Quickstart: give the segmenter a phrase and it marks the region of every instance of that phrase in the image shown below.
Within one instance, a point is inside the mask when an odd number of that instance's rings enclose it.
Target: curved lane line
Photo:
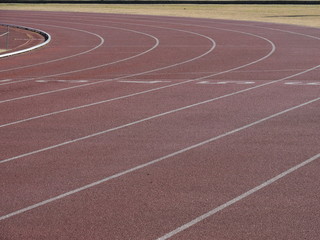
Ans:
[[[272,47],[272,49],[267,55],[262,58],[248,64],[247,64],[234,68],[221,72],[202,77],[194,79],[188,80],[178,83],[168,85],[161,87],[151,89],[144,91],[131,94],[101,101],[76,107],[57,111],[32,117],[0,125],[0,128],[25,122],[45,117],[51,116],[57,114],[75,110],[109,102],[113,101],[127,98],[156,91],[167,88],[184,84],[191,82],[203,80],[207,78],[223,74],[229,72],[237,70],[241,68],[243,68],[261,61],[267,58],[272,55],[272,54],[275,50],[275,45],[269,40],[260,36],[246,33],[242,32],[239,32],[263,39],[270,43]],[[213,44],[213,45],[209,52],[208,52],[203,55],[198,56],[197,58],[201,58],[202,56],[206,55],[215,48],[215,43],[212,38]],[[121,77],[114,79],[112,79],[112,81],[126,78],[129,76],[124,76],[126,77]],[[195,60],[196,59],[192,59],[187,61],[188,62]]]
[[[314,70],[320,67],[320,64],[318,66],[296,74],[277,80],[276,80],[259,85],[241,90],[231,93],[214,98],[183,107],[172,110],[159,114],[155,115],[142,119],[133,122],[118,126],[113,128],[98,132],[78,138],[70,140],[54,145],[33,151],[27,153],[12,157],[6,159],[0,160],[0,164],[8,162],[25,157],[33,155],[39,153],[54,149],[70,144],[85,140],[94,137],[101,135],[121,129],[135,125],[144,122],[151,120],[171,114],[195,107],[205,104],[209,103],[225,98],[236,95],[256,89],[282,81]]]
[[[0,216],[0,221],[7,219],[14,216],[31,210],[50,203],[55,201],[69,196],[96,186],[111,180],[117,178],[144,168],[173,157],[180,154],[191,150],[204,145],[241,131],[259,124],[276,117],[280,116],[289,112],[313,103],[320,100],[320,97],[296,106],[287,109],[259,120],[243,126],[215,137],[206,140],[193,145],[162,157],[126,170],[91,183],[86,185],[64,193],[48,199],[29,206],[10,213],[5,215]],[[317,155],[301,164],[302,166],[295,167],[297,168],[301,167],[307,163],[315,160],[319,158],[319,154]],[[235,202],[235,200],[231,200],[230,203]],[[248,195],[246,192],[244,196]],[[241,200],[240,197],[237,201]],[[210,217],[210,211],[209,214]]]
[[[50,34],[49,34],[44,31],[29,27],[20,26],[16,25],[6,24],[0,24],[2,26],[6,26],[18,28],[27,30],[35,32],[40,34],[45,37],[45,41],[44,42],[29,48],[4,54],[0,54],[0,58],[8,57],[11,56],[27,52],[37,49],[46,45],[51,41],[51,37]]]
[[[93,35],[99,38],[100,39],[100,43],[94,47],[88,50],[72,55],[57,59],[55,59],[39,63],[35,64],[22,66],[8,69],[2,70],[0,70],[0,72],[5,72],[22,69],[32,67],[46,64],[59,61],[64,60],[78,56],[85,54],[94,50],[98,48],[104,43],[104,39],[99,35],[88,31],[72,28],[59,26],[53,25],[45,25],[36,23],[38,24],[38,25],[54,27],[60,28],[77,31],[80,32],[89,33],[87,34]],[[14,81],[16,82],[11,82],[13,83],[17,83],[21,81]],[[2,85],[6,85],[4,84],[0,84],[0,86]]]
[[[107,82],[114,81],[131,77],[138,76],[170,68],[190,62],[200,58],[210,53],[214,49],[216,45],[213,39],[208,37],[204,35],[193,32],[176,29],[166,28],[172,30],[184,32],[200,36],[208,39],[212,44],[211,48],[207,51],[199,56],[182,62],[177,63],[163,67],[142,72],[138,73],[110,79],[93,82],[76,86],[59,89],[40,93],[36,94],[28,95],[15,98],[8,99],[0,101],[0,105],[2,103],[19,100],[27,98],[39,96],[68,90],[78,88],[84,87]],[[144,52],[134,56],[111,63],[100,65],[93,67],[79,70],[62,73],[47,76],[43,77],[39,77],[23,80],[24,81],[29,81],[33,80],[59,76],[83,71],[90,70],[98,68],[128,60],[135,58],[144,54],[151,51],[159,45],[158,38],[157,43],[154,47]],[[11,84],[9,83],[4,83],[0,85]],[[152,37],[153,36],[145,33],[144,34],[148,35]],[[154,25],[150,27],[155,27]],[[97,25],[92,25],[95,26]],[[21,82],[23,81],[18,81]]]
[[[253,62],[234,68],[221,72],[202,77],[181,82],[164,86],[162,87],[155,88],[144,91],[131,94],[101,101],[76,107],[57,111],[32,117],[0,125],[0,128],[25,122],[45,117],[51,116],[57,114],[75,110],[109,102],[113,101],[127,98],[156,91],[163,89],[180,85],[185,84],[190,82],[199,81],[203,80],[207,78],[219,75],[240,69],[249,66],[258,62],[262,61],[272,55],[276,48],[274,44],[269,40],[260,36],[251,34],[249,33],[241,32],[239,33],[251,35],[255,37],[260,38],[268,42],[272,47],[271,51],[265,56]],[[121,77],[114,79],[112,79],[112,81],[116,80],[120,80],[129,77],[127,76],[123,77]],[[213,44],[214,44],[210,50],[211,51],[215,48],[215,43],[212,38]],[[198,58],[202,57],[202,55],[200,55]],[[235,31],[231,30],[229,31],[233,32]],[[206,53],[205,54],[205,55],[209,53],[210,52]],[[196,59],[191,59],[192,61]]]
[[[51,77],[59,76],[67,74],[80,72],[94,69],[110,65],[129,60],[138,57],[151,51],[155,49],[159,44],[159,40],[155,37],[149,34],[148,34],[141,32],[128,29],[114,27],[104,26],[100,26],[103,27],[127,31],[132,32],[143,35],[145,35],[155,40],[155,44],[152,47],[145,51],[135,55],[122,59],[112,62],[87,68],[80,69],[62,73],[55,74],[47,76],[43,76],[25,79],[23,80],[6,83],[0,84],[1,85],[5,85],[18,83],[40,79]],[[43,63],[45,64],[63,60],[85,54],[94,50],[100,47],[104,43],[104,39],[100,36],[94,33],[91,33],[92,34],[97,36],[102,40],[100,44],[97,46],[89,50],[73,55],[58,59],[53,60],[46,62]],[[91,32],[83,31],[85,30],[79,30],[78,28],[78,31],[90,33]],[[30,65],[33,66],[42,65],[42,63],[38,63],[40,64]],[[53,25],[40,24],[39,25],[51,26]],[[61,28],[65,28],[69,29],[66,27],[59,27]],[[99,26],[97,25],[92,25],[95,26]],[[2,103],[1,100],[0,103]],[[14,69],[15,70],[18,68]]]
[[[165,240],[183,231],[204,220],[223,210],[228,207],[242,200],[247,197],[268,186],[279,180],[296,171],[308,164],[312,163],[320,158],[320,152],[312,157],[292,167],[272,178],[251,189],[221,205],[196,218],[191,221],[160,237],[156,240]]]
[[[231,96],[244,92],[257,88],[268,85],[294,77],[316,69],[320,66],[318,64],[318,66],[311,68],[307,70],[287,77],[277,80],[276,80],[263,84],[253,87],[249,88],[229,94],[212,99],[195,104],[184,107],[160,114],[150,117],[137,121],[110,129],[89,135],[76,139],[68,141],[52,146],[34,151],[24,154],[16,156],[11,158],[5,159],[0,161],[0,163],[3,163],[34,154],[52,149],[72,143],[103,134],[109,132],[116,130],[136,124],[142,122],[156,118],[162,116],[175,112],[180,111],[185,109],[203,104],[217,100],[223,98],[230,96]],[[275,46],[273,45],[274,49],[273,50],[275,49]],[[270,55],[271,55],[273,51],[269,54]],[[237,67],[239,68],[234,68],[237,69],[242,67]],[[273,43],[272,42],[268,40],[269,42]],[[191,81],[195,81],[193,80],[188,80]],[[250,65],[252,64],[251,62]]]
[[[17,211],[6,215],[1,217],[0,220],[3,220],[10,217],[24,212],[40,206],[44,205],[48,203],[75,193],[97,185],[99,184],[107,181],[106,178],[102,180],[85,186],[69,192],[58,196],[28,207]],[[228,134],[227,135],[229,135],[247,128],[270,119],[271,118],[281,115],[289,111],[302,107],[306,105],[314,102],[320,100],[320,98],[318,98],[313,100],[286,110],[270,116],[264,119],[260,120],[241,128],[232,131]],[[114,175],[112,176],[116,176],[119,177],[130,172],[132,172],[145,167],[151,165],[155,163],[150,162],[148,163],[134,168],[134,170],[130,169],[124,172]],[[295,76],[314,70],[320,66],[318,66],[311,69],[309,69],[305,71],[294,75]],[[313,161],[318,158],[319,158],[319,154],[308,160],[306,161]],[[179,150],[179,153],[167,155],[166,158],[174,156],[181,153]],[[164,160],[164,156],[160,159],[156,159],[158,160],[157,162]],[[215,141],[217,137],[215,137],[214,140],[210,138],[209,142]],[[191,148],[191,149],[192,149],[199,146],[199,144],[195,144],[197,145]],[[202,142],[202,145],[208,143],[208,141],[204,141],[206,142]],[[111,176],[108,180],[115,178],[117,178]],[[187,151],[190,150],[190,148],[187,148],[189,149],[183,151]],[[266,84],[270,84],[272,83],[268,83]],[[226,136],[226,134],[222,135]]]

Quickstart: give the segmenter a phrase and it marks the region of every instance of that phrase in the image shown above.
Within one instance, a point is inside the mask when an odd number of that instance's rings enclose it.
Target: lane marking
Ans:
[[[74,194],[96,186],[111,180],[144,168],[173,157],[183,153],[194,149],[213,142],[222,138],[239,132],[274,118],[282,115],[289,112],[313,103],[320,100],[320,97],[310,101],[300,104],[264,118],[243,126],[230,131],[226,132],[225,133],[211,138],[188,147],[159,158],[143,164],[137,165],[137,166],[115,174],[94,182],[64,193],[48,199],[18,210],[1,216],[0,221],[7,219],[11,217],[31,210],[58,200]],[[319,153],[314,159],[319,158]]]
[[[258,85],[238,91],[220,96],[215,98],[209,99],[205,101],[200,102],[176,109],[159,114],[155,115],[139,120],[126,124],[99,132],[88,135],[75,139],[67,141],[54,145],[44,148],[33,151],[27,153],[12,157],[6,159],[0,160],[0,164],[4,163],[21,158],[39,153],[53,149],[73,143],[104,134],[110,132],[130,126],[143,122],[151,120],[160,117],[188,109],[212,102],[221,99],[239,94],[269,85],[285,80],[289,78],[297,76],[313,70],[318,68],[320,65],[297,74],[290,76],[286,77],[282,79],[276,80],[259,85]],[[13,125],[9,123],[1,126],[0,127],[4,126]],[[165,88],[169,86],[165,86],[161,88]],[[123,97],[118,98],[124,98]],[[179,84],[181,83],[176,83]]]
[[[80,106],[79,107],[71,108],[54,112],[36,116],[1,125],[0,124],[0,128],[28,121],[61,113],[78,109],[92,106],[121,99],[127,98],[147,93],[156,91],[167,88],[184,84],[191,82],[202,80],[207,78],[219,75],[241,69],[251,65],[253,65],[268,58],[274,53],[276,48],[273,42],[263,37],[256,35],[248,33],[242,32],[243,34],[256,37],[264,40],[268,42],[272,47],[269,53],[261,58],[254,61],[250,63],[240,66],[231,69],[216,73],[206,76],[194,79],[184,81],[184,82],[177,83],[157,88],[152,89],[145,91],[135,93],[123,96],[94,103]],[[193,59],[192,59],[185,62],[190,62],[196,59],[206,55],[210,53],[216,47],[214,40],[210,38],[213,44],[213,45],[209,51]],[[152,72],[158,71],[163,69],[157,69],[141,73],[135,74],[133,75],[137,76]],[[129,76],[125,76],[112,79],[110,81],[132,77],[132,75],[127,75]],[[316,68],[311,68],[300,73],[302,74]],[[176,65],[164,67],[169,68],[180,64],[174,64]],[[288,79],[285,78],[278,81]],[[289,77],[297,76],[295,75]],[[69,89],[74,87],[70,87]],[[229,31],[233,32],[232,30]]]
[[[17,40],[25,41],[29,41],[32,40],[30,41],[34,40],[38,41],[42,41],[44,39],[29,38],[31,39],[19,39],[15,38],[14,40],[15,40],[19,41]]]
[[[55,82],[70,83],[85,83],[90,81],[86,80],[37,80],[34,82],[42,83]]]
[[[13,80],[11,79],[3,79],[5,80],[0,80],[0,82],[8,82]]]
[[[4,32],[6,33],[0,34],[0,37],[2,37],[10,33],[8,32]]]
[[[90,68],[82,69],[74,71],[66,72],[52,75],[27,79],[19,81],[20,82],[23,82],[33,80],[40,78],[60,76],[78,72],[90,70],[125,61],[142,55],[150,51],[151,51],[159,45],[159,40],[155,37],[146,33],[141,32],[129,29],[120,28],[101,25],[87,24],[83,24],[83,22],[82,25],[95,26],[101,27],[105,28],[105,27],[114,29],[118,29],[142,34],[153,38],[156,39],[156,46],[155,46],[147,51],[141,53],[125,59],[123,60],[118,61],[101,65],[98,65],[94,67]],[[150,27],[173,30],[188,33],[195,35],[201,36],[210,40],[213,44],[212,48],[207,52],[199,56],[180,63],[179,63],[162,68],[156,69],[154,71],[158,71],[161,70],[179,65],[180,64],[185,64],[185,63],[193,61],[206,55],[210,52],[215,48],[215,43],[213,39],[201,34],[189,31],[181,30],[182,29],[167,28],[156,26],[148,26]],[[64,88],[58,90],[45,92],[45,94],[55,93],[56,92],[68,90],[73,88]],[[44,94],[42,93],[38,95],[37,94],[31,95],[25,97],[15,98],[11,101],[16,100],[23,99],[28,97],[32,97],[42,95]],[[112,81],[118,79],[112,79],[110,80],[106,80],[93,83],[91,84],[96,84],[104,82]],[[129,75],[128,77],[132,76],[136,76],[151,72],[153,72],[153,71],[152,69],[151,71],[145,72],[139,74]],[[52,25],[41,24],[39,25],[58,27],[53,25]],[[9,99],[4,102],[10,101],[12,99]],[[128,25],[131,23],[124,23]],[[0,103],[4,103],[1,100]],[[57,22],[61,22],[59,21],[54,21]],[[62,27],[60,26],[60,28],[64,28]],[[8,70],[4,70],[2,71],[6,71]],[[18,82],[14,82],[14,83],[18,83]],[[87,85],[83,85],[81,86],[85,86]],[[80,31],[82,30],[77,30]],[[35,64],[38,65],[40,64]]]
[[[88,31],[72,28],[59,26],[54,25],[38,24],[39,25],[52,27],[66,29],[81,32],[98,37],[100,39],[100,43],[92,48],[83,52],[61,58],[51,60],[35,64],[17,67],[12,68],[3,70],[0,70],[0,72],[6,72],[14,70],[22,69],[32,67],[46,64],[64,60],[82,55],[90,52],[98,48],[104,43],[104,39],[99,35]],[[25,81],[27,80],[23,80],[21,81]],[[21,82],[20,80],[19,82]]]
[[[80,87],[83,87],[95,84],[101,83],[123,79],[130,77],[139,76],[145,74],[154,72],[170,68],[187,63],[194,61],[201,58],[206,55],[213,51],[213,50],[216,46],[216,45],[215,41],[211,38],[207,36],[194,32],[178,29],[161,27],[157,26],[144,25],[140,24],[130,24],[133,25],[139,25],[151,27],[156,28],[172,30],[181,32],[188,33],[206,38],[210,41],[212,45],[210,49],[202,54],[198,56],[179,63],[174,64],[160,68],[155,69],[144,72],[138,73],[117,78],[107,80],[99,81],[92,83],[84,84],[80,86],[77,86],[50,91],[40,93],[11,99],[0,101],[0,103],[3,103],[27,98],[32,97],[68,90]],[[136,57],[145,54],[150,51],[151,51],[159,45],[159,40],[153,36],[145,33],[139,32],[140,33],[151,37],[155,39],[156,39],[156,45],[152,48],[147,51],[126,59],[114,62],[112,64],[116,63]],[[103,64],[105,65],[101,65],[91,68],[68,72],[47,76],[45,77],[51,77],[64,75],[81,71],[94,69],[100,67],[110,65],[108,64]],[[101,25],[86,24],[84,25],[95,26],[99,26]],[[27,81],[36,79],[38,78],[34,78],[30,79],[24,80],[22,81]],[[263,38],[259,36],[255,37],[261,38]],[[131,30],[129,30],[135,32],[137,31]],[[129,23],[125,24],[129,25]],[[104,27],[106,26],[102,26],[100,27]]]
[[[269,53],[265,56],[257,60],[247,64],[227,70],[222,72],[216,73],[211,75],[185,81],[152,89],[144,91],[131,94],[118,97],[97,102],[90,104],[58,111],[37,116],[20,120],[13,122],[0,125],[0,128],[21,123],[24,122],[49,116],[69,111],[75,110],[92,106],[104,103],[118,100],[123,99],[156,91],[163,89],[188,83],[204,79],[233,71],[239,69],[249,66],[262,61],[272,55],[276,48],[274,44],[267,39],[265,40],[270,43],[272,47]],[[305,73],[314,69],[319,66],[309,69],[300,73],[281,79],[270,82],[246,89],[235,92],[212,99],[208,100],[211,101],[217,100],[219,99],[230,96],[250,90],[256,88],[271,84],[280,81]],[[127,77],[119,77],[119,79],[125,78]],[[0,165],[2,162],[0,160]],[[14,159],[10,159],[10,161],[12,160]]]
[[[283,84],[290,85],[305,86],[311,86],[320,85],[320,81],[318,82],[305,82],[294,81],[290,82],[287,82]]]
[[[201,34],[196,33],[179,29],[167,28],[152,25],[134,24],[131,23],[131,25],[135,25],[152,27],[156,28],[174,30],[178,31],[185,32],[197,35],[202,36],[212,41],[214,46],[209,51],[209,52],[203,54],[197,57],[181,63],[179,63],[161,68],[152,70],[145,72],[135,74],[119,78],[102,81],[89,84],[84,84],[80,86],[65,88],[52,91],[45,92],[38,94],[15,98],[2,101],[0,101],[0,103],[4,103],[5,102],[18,100],[30,97],[32,97],[58,92],[68,90],[79,87],[84,87],[88,85],[94,84],[111,81],[122,79],[134,76],[137,76],[162,70],[174,67],[178,65],[193,61],[206,55],[210,52],[215,48],[215,43],[213,39]],[[234,30],[228,30],[214,27],[200,26],[199,27],[214,29],[216,29],[231,32],[235,32],[262,39],[268,42],[273,46],[274,50],[275,48],[274,44],[269,40],[261,36],[260,36],[250,33]],[[232,69],[232,71],[235,70],[243,68],[250,65],[254,64],[267,58],[270,55],[267,55],[262,58],[245,65]],[[60,74],[58,75],[63,75],[68,73],[62,73],[64,74]],[[228,71],[224,71],[226,72],[221,72],[223,73],[230,72]],[[181,25],[188,25],[186,24],[178,24]],[[214,76],[216,74],[214,74],[210,76]],[[93,25],[91,24],[85,24],[88,25]],[[49,77],[53,77],[51,76],[46,76]],[[128,24],[130,23],[126,23],[124,24]]]
[[[0,84],[1,85],[12,84],[35,80],[38,79],[58,76],[90,70],[102,67],[129,60],[133,58],[137,57],[149,52],[156,48],[159,44],[159,40],[155,37],[146,33],[124,28],[115,27],[98,25],[88,24],[81,24],[83,25],[96,26],[106,28],[116,29],[135,33],[148,36],[155,39],[155,45],[149,49],[145,51],[130,57],[113,62],[92,67],[83,69],[76,70],[62,73],[39,77],[35,77],[9,83],[4,84]],[[20,69],[30,67],[36,66],[49,63],[65,60],[71,58],[85,54],[86,54],[102,46],[104,42],[104,40],[100,35],[90,32],[83,30],[67,27],[58,26],[54,25],[42,24],[37,23],[38,25],[54,27],[59,28],[69,29],[90,34],[99,37],[101,41],[100,44],[89,50],[73,55],[40,63],[26,66],[3,70],[0,71],[0,72],[4,72],[12,70]],[[32,97],[40,95],[45,95],[41,93],[40,94],[30,95],[26,97]],[[25,97],[17,98],[11,99],[13,100],[24,99]],[[47,93],[58,92],[59,90],[54,91],[45,92]],[[0,103],[7,102],[11,100],[9,99],[5,101],[0,101]],[[73,89],[72,88],[64,88],[63,90]],[[58,20],[54,22],[59,22]],[[109,80],[104,80],[107,81]],[[100,82],[95,82],[98,83]]]
[[[205,84],[222,85],[231,84],[240,85],[244,85],[255,84],[255,82],[251,81],[242,81],[228,80],[230,81],[226,80],[228,81],[220,81],[216,82],[210,81],[203,81],[196,83],[199,84]]]
[[[317,156],[317,158],[319,158],[319,154],[315,156]],[[44,205],[43,203],[42,205]],[[40,204],[40,206],[41,206],[41,205]],[[27,211],[27,210],[26,209],[26,211]],[[15,215],[16,215],[16,214],[15,213]],[[2,220],[2,219],[1,218],[1,220]]]
[[[146,84],[153,84],[158,83],[171,82],[169,81],[153,80],[139,80],[141,81],[135,80],[121,80],[123,81],[119,81],[117,82],[126,83],[131,83]]]
[[[165,240],[177,234],[210,217],[219,212],[251,195],[264,188],[283,178],[292,173],[320,158],[320,152],[312,157],[302,162],[272,178],[253,188],[246,192],[215,208],[202,215],[183,225],[157,239],[158,240]]]
[[[219,81],[214,80],[212,81],[201,81],[196,83],[196,84],[209,85],[247,85],[254,84],[257,82],[251,81],[239,81],[235,80]],[[320,81],[318,82],[305,82],[297,81],[293,81],[291,82],[286,82],[282,84],[286,85],[303,86],[320,86]],[[258,80],[261,81],[271,81],[269,80]]]

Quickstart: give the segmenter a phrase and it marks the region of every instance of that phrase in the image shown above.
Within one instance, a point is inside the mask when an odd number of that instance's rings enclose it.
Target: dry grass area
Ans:
[[[182,16],[203,18],[227,19],[256,21],[280,23],[293,24],[306,26],[319,27],[320,29],[320,9],[319,5],[192,5],[179,4],[175,5],[168,5],[126,4],[92,4],[88,5],[84,4],[15,4],[0,4],[0,9],[27,10],[56,11],[96,12],[109,13],[138,14],[177,16]]]

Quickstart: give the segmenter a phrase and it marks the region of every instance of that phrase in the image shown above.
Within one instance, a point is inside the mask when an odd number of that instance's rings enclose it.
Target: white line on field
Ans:
[[[198,217],[187,223],[160,237],[156,240],[165,240],[179,233],[208,218],[219,212],[232,205],[238,202],[251,195],[264,188],[281,179],[295,171],[316,160],[320,157],[320,153],[318,153],[318,154],[289,169],[270,179],[257,186],[242,194],[219,206]]]
[[[135,96],[167,88],[188,83],[203,80],[215,76],[220,75],[244,68],[262,61],[269,57],[275,52],[276,48],[273,42],[263,37],[256,35],[243,32],[241,33],[247,34],[264,40],[268,42],[272,47],[268,54],[252,62],[230,69],[220,72],[216,73],[206,76],[181,82],[168,85],[161,87],[155,88],[148,90],[127,95],[105,100],[98,102],[93,103],[72,108],[62,110],[45,114],[32,117],[0,125],[0,128],[32,120],[50,116],[70,111],[88,107],[100,104],[117,100]],[[204,56],[211,52],[216,47],[214,40],[204,35],[204,37],[211,39],[213,45],[210,50],[203,54],[193,59],[190,59],[184,62],[172,65],[166,66],[166,67],[145,72],[127,76],[122,77],[118,77],[110,80],[109,81],[124,79],[129,77],[142,75],[148,73],[157,71],[172,67],[195,60],[196,59]],[[301,72],[305,73],[306,71]]]
[[[168,115],[174,113],[184,110],[199,106],[205,104],[221,99],[232,96],[265,86],[278,82],[285,80],[292,77],[300,75],[313,70],[320,66],[315,67],[294,75],[277,80],[258,85],[221,96],[204,101],[189,105],[159,114],[155,115],[142,119],[133,122],[118,126],[113,128],[98,132],[78,138],[67,141],[54,145],[44,148],[33,151],[23,154],[5,159],[1,160],[0,164],[18,159],[39,153],[43,152],[60,147],[77,142],[84,140],[104,134],[127,127],[131,126],[147,121]]]
[[[0,217],[0,221],[7,219],[11,217],[31,210],[69,196],[74,194],[96,186],[111,180],[133,172],[144,168],[178,155],[191,150],[202,146],[206,144],[211,143],[222,138],[236,133],[266,121],[284,114],[320,100],[320,97],[296,106],[289,108],[285,110],[269,116],[241,127],[217,136],[211,138],[188,147],[172,153],[162,157],[126,170],[91,183],[81,187],[64,193],[48,199],[40,202],[21,209],[2,216]],[[249,191],[241,196],[238,201],[248,195],[253,194]],[[318,158],[319,154],[308,161],[310,162]],[[226,206],[233,204],[236,200],[231,200]],[[258,186],[257,188],[263,188]]]

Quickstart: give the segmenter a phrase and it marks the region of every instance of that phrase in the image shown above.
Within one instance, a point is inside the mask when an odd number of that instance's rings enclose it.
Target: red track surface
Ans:
[[[253,239],[318,239],[320,234],[319,172],[320,144],[320,78],[320,29],[286,25],[199,19],[101,14],[0,11],[0,21],[44,30],[52,35],[52,42],[43,48],[24,54],[0,60],[1,159],[0,164],[0,239]]]

